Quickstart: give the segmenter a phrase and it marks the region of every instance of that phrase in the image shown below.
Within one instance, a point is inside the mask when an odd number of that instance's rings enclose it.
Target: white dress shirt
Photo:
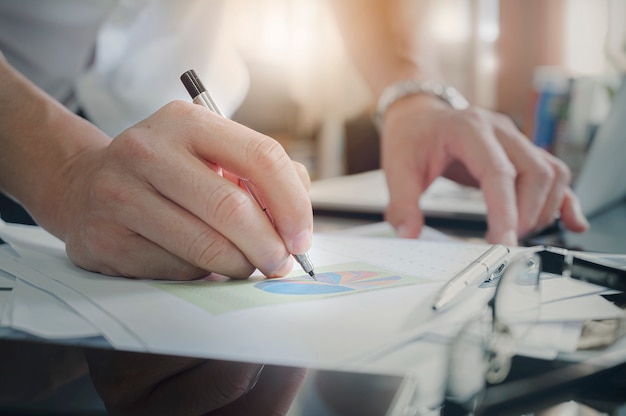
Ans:
[[[226,115],[231,116],[246,95],[248,84],[248,74],[245,66],[223,29],[222,12],[224,0],[188,0],[182,1],[160,0],[0,0],[0,48],[10,63],[47,92],[73,110],[81,108],[88,118],[112,137],[149,115],[170,101],[176,99],[191,100],[178,78],[187,69],[195,69]]]

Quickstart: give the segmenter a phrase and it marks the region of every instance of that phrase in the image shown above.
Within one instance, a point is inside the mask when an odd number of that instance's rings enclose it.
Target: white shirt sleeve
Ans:
[[[164,0],[137,0],[133,2],[121,2],[104,25],[97,41],[95,64],[77,83],[76,93],[82,109],[91,120],[112,137],[151,114],[170,101],[178,99],[190,100],[179,78],[182,73],[190,69],[196,70],[224,113],[229,117],[242,102],[247,92],[249,80],[245,64],[223,30],[221,16],[223,1],[187,0],[183,2]]]

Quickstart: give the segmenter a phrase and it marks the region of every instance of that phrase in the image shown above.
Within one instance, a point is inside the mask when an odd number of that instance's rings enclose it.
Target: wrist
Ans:
[[[385,88],[378,99],[374,120],[379,128],[382,126],[383,119],[388,110],[397,102],[407,97],[422,96],[433,98],[449,106],[450,108],[460,110],[467,108],[469,104],[459,91],[448,85],[433,81],[421,81],[414,79],[406,79],[392,84]]]

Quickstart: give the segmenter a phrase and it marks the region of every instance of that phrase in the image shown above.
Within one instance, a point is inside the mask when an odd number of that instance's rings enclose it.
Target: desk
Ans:
[[[557,361],[545,361],[516,357],[509,382],[489,389],[485,397],[484,414],[496,416],[526,414],[569,402],[570,410],[548,411],[536,414],[565,416],[578,415],[626,415],[626,363],[609,368],[587,364],[579,366]],[[625,202],[590,219],[590,230],[582,235],[566,231],[558,231],[541,236],[531,241],[532,245],[537,244],[554,244],[591,251],[626,254],[626,202]],[[441,230],[452,237],[461,238],[467,241],[483,242],[484,229],[476,226],[455,227],[458,223],[446,224],[438,221],[429,225],[438,225]],[[327,215],[316,217],[316,221],[323,227],[340,230],[342,224],[338,217]],[[577,413],[581,409],[572,410],[579,403],[586,404],[594,409],[586,409],[584,413]],[[385,398],[385,390],[392,381],[386,380],[380,388],[380,394]],[[445,415],[460,414],[450,405]],[[356,223],[350,225],[361,225],[368,222],[361,215]],[[369,222],[378,221],[382,218],[372,217]]]
[[[310,373],[290,411],[289,416],[333,416],[357,414],[362,415],[379,415],[386,404],[390,403],[401,380],[396,377],[336,372],[320,371]],[[593,386],[595,390],[602,391],[619,385],[619,381],[625,370],[623,366],[610,370],[611,377],[604,378],[605,374],[594,372],[588,376],[601,374],[604,379],[591,378],[580,383],[566,383],[560,386],[574,389],[563,394],[553,383],[548,397],[535,397],[531,394],[535,385],[531,385],[528,395],[524,396],[517,388],[513,389],[517,394],[516,399],[528,404],[530,399],[537,400],[533,403],[540,407],[562,400],[577,398],[580,390]],[[335,218],[326,218],[316,217],[316,231],[340,230],[346,227],[373,223],[372,220],[362,218],[339,220]],[[49,403],[68,405],[66,399],[68,392],[64,391],[60,397],[55,397],[43,407],[26,407],[22,414],[40,414],[45,415],[58,414]],[[21,343],[40,344],[35,338],[0,332],[0,337],[11,337],[20,338]],[[102,408],[100,403],[100,413],[92,413],[98,409],[97,398],[95,403],[91,403],[94,407],[90,409],[82,408],[68,414],[102,414]],[[496,412],[504,411],[502,405],[509,411],[513,411],[507,403],[496,400],[492,403]],[[93,340],[93,344],[87,345],[88,348],[107,346],[102,340]],[[82,378],[80,386],[70,386],[74,388],[85,388],[84,382],[88,384],[89,380]],[[528,366],[521,363],[520,370],[526,370]],[[621,396],[622,402],[626,401],[626,394]],[[372,400],[380,407],[371,405]],[[611,401],[616,397],[610,396]],[[501,387],[506,389],[507,385]]]

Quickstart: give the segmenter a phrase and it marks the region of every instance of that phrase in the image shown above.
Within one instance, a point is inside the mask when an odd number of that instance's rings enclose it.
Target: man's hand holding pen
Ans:
[[[194,70],[189,70],[181,75],[180,79],[190,95],[194,103],[198,104],[219,115],[224,116],[219,107],[212,97],[206,89]],[[246,178],[240,177],[238,182],[256,202],[273,225],[276,226],[275,221],[267,207],[258,189],[254,183]],[[306,273],[316,280],[313,264],[308,256],[307,252],[291,251],[294,257]]]
[[[292,253],[305,253],[310,248],[312,235],[312,209],[308,194],[310,180],[304,167],[290,159],[280,144],[273,139],[193,104],[180,101],[170,103],[146,119],[125,131],[112,141],[88,148],[68,164],[66,179],[72,183],[58,189],[70,189],[63,202],[66,227],[57,232],[66,242],[69,255],[80,267],[108,274],[148,278],[191,279],[213,272],[236,278],[246,278],[257,268],[268,277],[284,276],[293,269]],[[262,209],[238,184],[240,178],[246,178],[262,193],[264,202],[271,211],[275,224],[268,221]],[[231,173],[221,176],[216,171],[212,161]]]

